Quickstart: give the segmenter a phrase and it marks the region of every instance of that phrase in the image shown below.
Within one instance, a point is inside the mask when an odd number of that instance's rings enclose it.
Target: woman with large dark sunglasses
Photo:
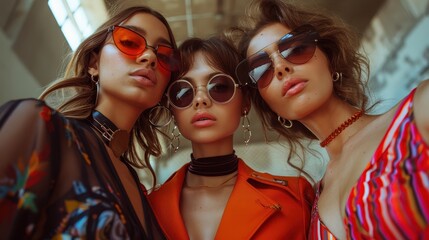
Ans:
[[[55,82],[42,93],[40,99],[15,100],[3,105],[0,110],[0,150],[1,154],[0,175],[0,230],[2,239],[153,239],[165,239],[146,198],[145,188],[140,182],[135,168],[149,168],[153,174],[148,157],[161,155],[161,146],[158,140],[158,129],[154,126],[165,125],[161,121],[162,107],[158,105],[170,80],[174,78],[178,66],[175,56],[175,40],[166,19],[159,13],[147,7],[136,6],[122,10],[108,20],[81,44],[74,53],[63,78]]]
[[[231,44],[219,36],[205,40],[199,39],[188,39],[179,48],[180,61],[181,65],[178,79],[172,82],[167,91],[170,108],[173,113],[175,122],[182,135],[192,143],[192,152],[190,161],[173,174],[161,187],[150,193],[149,199],[161,226],[169,239],[305,239],[309,227],[311,206],[314,196],[312,185],[303,177],[292,176],[286,177],[276,176],[255,171],[248,166],[235,153],[233,143],[234,133],[240,125],[241,117],[243,128],[249,125],[248,115],[250,108],[250,101],[246,88],[239,85],[233,76],[240,57]],[[251,135],[248,131],[244,141],[248,142]]]
[[[282,134],[292,147],[289,158],[303,145],[301,140],[316,139],[320,141],[320,146],[326,149],[330,158],[325,175],[318,185],[310,230],[309,239],[425,239],[429,237],[429,189],[429,116],[426,105],[429,101],[429,83],[424,81],[399,103],[384,114],[370,115],[366,113],[369,108],[364,73],[368,65],[365,57],[359,53],[357,37],[345,26],[329,16],[304,10],[280,0],[254,0],[248,9],[249,17],[243,21],[244,25],[235,32],[238,47],[243,59],[236,72],[241,83],[254,87],[251,93],[254,104],[266,127]]]

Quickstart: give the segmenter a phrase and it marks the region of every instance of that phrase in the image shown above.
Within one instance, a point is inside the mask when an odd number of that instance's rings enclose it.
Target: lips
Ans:
[[[294,78],[292,79],[286,80],[282,88],[282,92],[281,93],[283,97],[286,96],[292,96],[302,91],[306,85],[307,81],[308,80],[298,78]]]
[[[206,113],[198,113],[196,114],[195,114],[191,120],[191,123],[194,123],[204,121],[215,121],[216,119],[215,117],[210,114]]]
[[[154,85],[158,84],[157,83],[157,80],[154,71],[149,69],[139,69],[134,71],[129,75],[131,76],[139,82],[145,85],[149,84]]]

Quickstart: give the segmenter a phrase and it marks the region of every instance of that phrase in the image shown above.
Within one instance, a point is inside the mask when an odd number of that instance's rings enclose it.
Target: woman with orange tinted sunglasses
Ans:
[[[310,230],[310,239],[429,239],[429,121],[427,106],[429,99],[429,81],[424,81],[394,107],[381,115],[370,115],[366,113],[369,108],[364,73],[368,65],[365,57],[360,53],[357,38],[347,27],[330,16],[305,10],[280,0],[255,0],[248,9],[249,17],[241,29],[241,39],[237,45],[244,59],[236,70],[241,84],[251,86],[254,104],[266,128],[275,130],[284,136],[294,149],[301,144],[302,139],[316,139],[320,141],[320,146],[326,149],[330,158],[325,175],[318,186]]]
[[[250,109],[250,100],[247,94],[247,89],[237,83],[233,76],[240,58],[231,44],[221,38],[214,37],[207,40],[197,39],[187,39],[179,48],[181,63],[179,79],[173,81],[167,91],[169,103],[179,130],[184,137],[192,142],[192,152],[190,162],[179,169],[159,188],[150,193],[149,200],[162,228],[168,239],[305,239],[309,227],[311,204],[314,197],[312,185],[302,176],[275,176],[255,171],[234,153],[233,138],[242,118],[243,125],[250,125],[247,115]],[[249,134],[244,142],[249,142]]]
[[[81,238],[86,239],[164,239],[164,235],[160,229],[148,204],[144,187],[139,181],[135,168],[150,168],[148,156],[161,154],[156,126],[163,125],[162,108],[158,106],[165,89],[177,68],[175,39],[167,22],[161,14],[147,7],[132,7],[117,13],[80,44],[73,56],[63,78],[47,88],[38,100],[32,99],[11,101],[0,108],[0,150],[1,154],[0,175],[0,230],[2,238],[13,239]],[[144,157],[139,154],[138,148],[144,149]],[[43,100],[50,102],[49,107]]]

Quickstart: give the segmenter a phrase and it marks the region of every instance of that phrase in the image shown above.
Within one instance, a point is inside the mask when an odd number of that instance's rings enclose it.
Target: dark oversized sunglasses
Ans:
[[[236,90],[239,86],[230,75],[222,74],[217,74],[210,78],[206,86],[205,85],[209,98],[216,103],[225,104],[231,101],[235,94]],[[197,86],[196,88],[187,80],[183,79],[179,79],[170,85],[167,91],[167,96],[171,105],[178,109],[182,109],[187,108],[191,106],[194,99],[196,93],[196,89],[203,86]]]
[[[239,63],[236,68],[236,74],[239,80],[242,85],[249,85],[253,87],[263,88],[269,85],[273,77],[274,71],[273,65],[271,57],[273,53],[269,54],[264,50],[270,48],[274,45],[277,45],[278,52],[281,57],[292,64],[303,64],[309,61],[313,56],[316,49],[318,38],[319,40],[319,35],[311,25],[303,25],[288,33],[275,42],[268,45],[259,51]]]
[[[132,56],[137,56],[144,52],[148,48],[152,49],[155,53],[157,57],[157,60],[161,66],[165,69],[169,71],[177,71],[179,66],[178,61],[175,50],[171,46],[160,44],[155,47],[148,45],[146,40],[143,36],[136,32],[128,28],[121,26],[114,25],[116,26],[111,26],[108,30],[108,32],[112,32],[113,40],[115,45],[119,50],[125,54]]]

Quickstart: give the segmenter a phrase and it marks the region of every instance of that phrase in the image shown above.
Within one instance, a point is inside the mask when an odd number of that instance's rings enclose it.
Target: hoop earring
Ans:
[[[278,120],[281,125],[285,128],[289,129],[292,128],[293,124],[293,122],[291,120],[285,119],[281,117],[278,114]],[[288,121],[288,124],[286,124],[286,121]]]
[[[244,143],[247,147],[247,145],[250,141],[252,134],[250,127],[250,121],[248,117],[247,110],[244,110],[244,114],[242,119],[242,123],[243,135]]]
[[[179,150],[180,146],[180,138],[181,134],[180,131],[179,131],[175,121],[174,122],[174,126],[172,131],[171,132],[171,137],[172,137],[170,142],[170,146],[172,150],[176,153]],[[177,130],[177,134],[176,132]]]
[[[95,76],[91,74],[91,80],[94,84],[95,82],[96,88],[96,96],[94,106],[97,106],[98,102],[98,100],[100,89],[100,85],[99,81],[100,83],[99,79],[97,80],[95,80]]]
[[[333,81],[335,82],[339,80],[342,81],[342,73],[340,72],[334,72],[332,75]]]
[[[170,109],[166,107],[161,105],[158,102],[158,105],[154,107],[149,111],[148,118],[149,121],[152,126],[159,128],[167,126],[171,121],[173,117]]]

